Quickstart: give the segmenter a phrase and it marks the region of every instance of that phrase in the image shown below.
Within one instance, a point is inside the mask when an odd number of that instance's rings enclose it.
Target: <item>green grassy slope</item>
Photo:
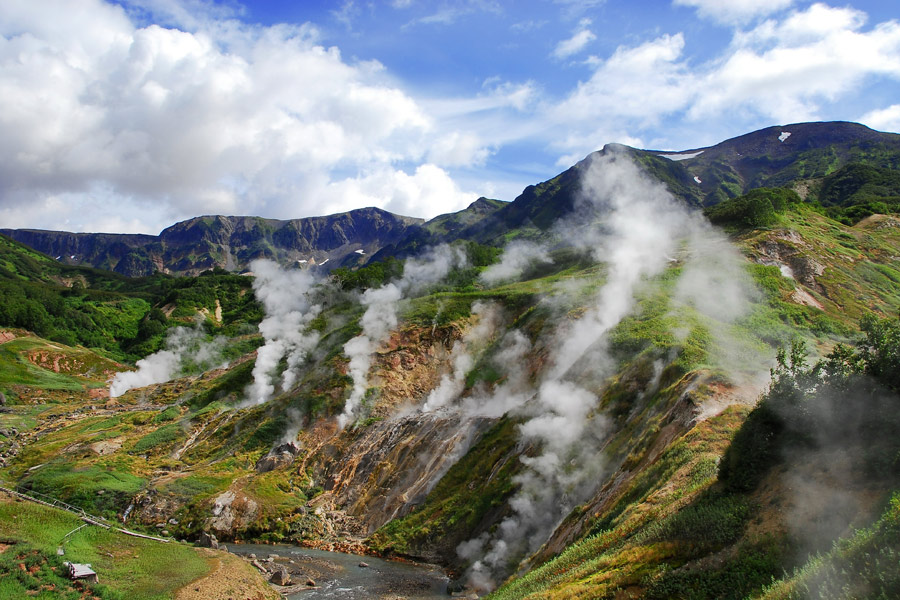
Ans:
[[[56,509],[9,499],[4,495],[0,500],[0,536],[5,544],[13,544],[0,554],[0,592],[6,598],[82,598],[85,586],[77,587],[63,577],[62,560],[89,564],[100,574],[102,586],[88,587],[94,597],[119,599],[126,598],[158,600],[172,597],[176,590],[208,572],[207,559],[191,547],[175,543],[162,544],[91,526],[77,529],[85,524],[75,516]],[[64,557],[57,557],[57,548],[63,548]],[[27,565],[25,572],[20,571],[19,563]]]
[[[232,335],[254,331],[254,325],[262,318],[261,309],[253,297],[248,278],[214,270],[196,278],[175,278],[159,274],[146,278],[134,279],[95,269],[63,265],[4,236],[0,236],[0,326],[27,329],[43,337],[69,345],[79,345],[102,350],[119,359],[133,360],[159,349],[163,343],[167,326],[190,323],[198,310],[206,315],[211,327]]]

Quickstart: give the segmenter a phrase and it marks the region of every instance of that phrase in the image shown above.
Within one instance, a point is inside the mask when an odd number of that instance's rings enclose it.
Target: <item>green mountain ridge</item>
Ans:
[[[111,270],[131,277],[151,275],[156,272],[181,275],[194,275],[217,267],[232,271],[245,270],[253,260],[260,258],[274,259],[284,264],[322,264],[329,262],[336,265],[345,259],[372,253],[393,242],[423,220],[397,216],[376,208],[365,208],[335,215],[283,221],[256,217],[207,216],[194,218],[174,225],[162,231],[159,236],[0,229],[2,233],[30,246],[66,264],[91,266]]]
[[[832,122],[828,123],[803,123],[771,127],[731,139],[711,147],[675,152],[641,150],[618,144],[610,144],[552,179],[526,188],[520,196],[481,219],[451,234],[423,236],[413,232],[414,247],[462,239],[493,245],[512,236],[537,239],[545,236],[559,218],[571,212],[578,200],[580,175],[594,157],[621,151],[629,153],[651,177],[664,184],[674,196],[689,206],[711,206],[746,193],[755,188],[799,185],[807,193],[811,182],[815,188],[821,179],[848,165],[855,164],[877,169],[898,169],[900,152],[900,134],[877,132],[857,123]],[[790,135],[782,141],[778,137],[789,131]],[[408,241],[398,244],[399,248],[409,245]],[[834,203],[830,198],[825,198],[825,204]]]

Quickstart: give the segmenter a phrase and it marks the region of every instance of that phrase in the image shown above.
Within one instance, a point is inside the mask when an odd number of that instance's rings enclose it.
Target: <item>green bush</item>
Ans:
[[[180,424],[174,423],[162,427],[146,435],[137,441],[130,451],[139,454],[145,453],[151,451],[155,452],[167,446],[177,439],[184,436],[184,432]]]
[[[781,437],[784,427],[783,419],[766,402],[762,402],[750,413],[742,426],[735,435],[719,464],[718,478],[730,492],[748,492],[754,490],[771,468],[781,461]]]
[[[171,406],[160,412],[153,418],[153,423],[162,423],[168,421],[174,420],[180,416],[180,409],[176,406]]]
[[[214,402],[219,401],[235,400],[242,396],[244,390],[253,380],[252,370],[256,362],[248,360],[232,368],[225,374],[218,378],[212,386],[190,398],[187,403],[194,410],[199,410]]]
[[[825,359],[808,368],[805,345],[794,342],[789,355],[783,350],[779,350],[769,389],[735,436],[720,462],[719,479],[729,491],[744,492],[754,490],[768,471],[797,449],[814,449],[823,444],[840,442],[851,456],[857,451],[861,459],[857,467],[871,479],[883,482],[900,479],[900,439],[895,433],[900,430],[900,413],[895,409],[900,401],[896,393],[900,386],[900,322],[866,316],[861,324],[865,339],[859,342],[856,349],[838,344]]]
[[[653,523],[639,531],[634,537],[636,543],[647,543],[657,541],[672,541],[690,544],[694,552],[705,553],[718,549],[736,540],[742,533],[746,522],[750,515],[750,506],[743,496],[706,492],[693,503],[664,519]]]
[[[247,441],[245,445],[245,450],[253,450],[263,448],[271,448],[275,443],[284,433],[286,424],[284,419],[269,419],[259,424]]]
[[[403,267],[403,262],[393,257],[388,257],[384,261],[374,262],[356,269],[341,267],[335,269],[331,272],[331,276],[341,290],[361,290],[379,287],[402,275]]]
[[[785,188],[757,188],[740,197],[727,200],[704,210],[704,214],[715,224],[746,228],[757,228],[771,226],[777,222],[777,214],[783,213],[791,204],[799,203],[800,199],[795,191]]]

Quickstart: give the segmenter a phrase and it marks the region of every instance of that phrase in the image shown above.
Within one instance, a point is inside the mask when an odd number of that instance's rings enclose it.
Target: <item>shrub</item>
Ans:
[[[757,228],[771,226],[777,221],[777,214],[783,213],[791,204],[800,202],[800,198],[794,191],[784,188],[757,188],[740,197],[724,201],[703,211],[713,224],[736,226],[744,228]]]
[[[839,443],[847,448],[848,455],[859,454],[859,467],[870,479],[889,480],[900,478],[900,441],[896,434],[900,427],[896,392],[900,383],[900,322],[867,316],[860,324],[867,338],[858,344],[858,350],[838,344],[828,356],[811,367],[807,367],[805,346],[801,343],[793,343],[789,355],[783,350],[779,350],[769,389],[736,434],[720,462],[719,477],[728,490],[742,492],[754,490],[769,469],[793,449],[814,449],[822,445]]]
[[[150,451],[156,451],[184,435],[180,424],[174,423],[162,427],[146,435],[136,442],[131,451],[138,454]]]
[[[269,419],[260,424],[246,442],[245,447],[246,450],[253,450],[261,448],[270,448],[284,433],[286,422],[282,419]]]

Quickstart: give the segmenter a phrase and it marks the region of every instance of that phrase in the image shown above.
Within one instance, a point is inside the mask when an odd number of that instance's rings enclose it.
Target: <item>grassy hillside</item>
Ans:
[[[175,278],[158,274],[148,278],[132,279],[112,273],[88,268],[63,265],[4,236],[0,236],[0,326],[16,327],[28,330],[48,339],[69,345],[79,345],[104,351],[118,359],[134,360],[161,348],[167,327],[190,322],[198,311],[206,315],[211,329],[218,329],[229,335],[254,331],[254,325],[262,318],[261,309],[253,297],[248,278],[214,270],[195,278]]]
[[[80,519],[63,511],[14,499],[0,493],[0,594],[5,598],[54,598],[77,599],[84,598],[161,600],[174,597],[178,590],[207,575],[223,560],[227,560],[232,571],[230,575],[219,574],[219,589],[226,589],[230,583],[236,593],[245,592],[260,598],[271,596],[263,581],[247,563],[175,542],[164,543],[128,536],[118,532],[85,525]],[[101,584],[73,582],[66,578],[63,561],[90,564],[100,578]],[[245,586],[242,591],[236,581],[241,578],[254,582],[255,588]]]
[[[215,270],[194,278],[152,277],[124,286],[118,277],[71,269],[7,242],[0,291],[13,299],[0,314],[0,388],[7,404],[0,413],[0,479],[52,496],[135,527],[191,539],[208,530],[223,540],[285,541],[434,560],[463,574],[475,561],[458,553],[459,544],[496,537],[516,513],[520,491],[545,455],[546,444],[525,435],[566,338],[577,337],[605,285],[621,275],[604,257],[617,251],[615,244],[587,249],[556,244],[513,276],[488,285],[480,276],[502,259],[499,249],[469,239],[455,248],[469,260],[430,285],[407,286],[402,299],[387,303],[397,320],[371,353],[360,414],[342,430],[336,421],[353,389],[353,363],[345,345],[367,328],[365,291],[398,281],[411,261],[396,259],[338,270],[315,288],[307,331],[318,337],[291,381],[259,404],[247,400],[262,339],[255,326],[264,315],[247,278]],[[579,351],[551,408],[566,407],[570,397],[586,393],[596,401],[580,419],[591,424],[581,439],[560,451],[560,471],[576,482],[559,494],[554,520],[540,543],[509,557],[501,572],[510,576],[494,598],[696,598],[791,597],[805,589],[838,589],[838,571],[852,565],[863,573],[847,585],[893,588],[893,568],[859,566],[892,555],[896,502],[894,420],[882,403],[841,406],[823,386],[863,391],[862,375],[874,373],[890,388],[897,342],[893,322],[900,309],[899,228],[895,216],[878,214],[848,225],[789,189],[765,187],[708,210],[740,252],[723,272],[705,247],[685,240],[666,253],[659,269],[633,284],[634,302],[595,344]],[[159,349],[170,327],[189,323],[200,312],[200,336],[224,335],[230,364],[130,390],[112,400],[105,390],[124,362]],[[147,549],[150,565],[132,564],[139,577],[128,581],[102,554],[127,557],[145,552],[90,530],[66,543],[110,572],[108,596],[167,597],[175,587],[155,590],[148,581],[164,559]],[[511,218],[508,238],[529,239],[548,229],[566,207],[528,203],[514,209],[485,201],[483,221],[441,221],[440,228],[470,228],[491,219]],[[0,532],[38,567],[42,585],[63,585],[51,577],[57,532],[70,524],[62,520],[43,533],[8,523]],[[814,432],[850,424],[867,433],[868,447],[842,458]],[[764,403],[753,408],[778,350],[801,338],[812,354],[807,363],[783,355]],[[453,380],[459,406],[479,406],[424,413],[420,408],[445,380]],[[575,190],[574,170],[529,191],[534,198]],[[203,572],[201,559],[179,553],[175,581],[187,581]],[[888,343],[865,341],[853,352],[838,344],[859,341],[859,323]],[[821,420],[816,403],[865,418]],[[488,402],[517,402],[516,410],[483,411]],[[674,162],[656,156],[652,167],[675,174]],[[832,485],[849,471],[865,474],[843,487]],[[791,529],[793,523],[810,524],[810,537]],[[292,360],[285,356],[271,370],[280,375]],[[38,320],[29,335],[22,314]],[[831,356],[815,368],[815,356]]]
[[[169,598],[179,588],[207,573],[209,568],[206,558],[195,549],[175,543],[163,544],[93,527],[87,527],[69,535],[84,523],[76,517],[58,510],[10,499],[4,495],[0,502],[0,535],[9,546],[0,556],[4,569],[0,590],[9,598],[30,596],[29,590],[42,590],[46,597],[64,597],[65,590],[71,590],[69,597],[82,597],[82,591],[75,592],[72,583],[63,577],[62,560],[91,564],[97,573],[102,573],[102,585],[91,589],[91,593],[102,598]],[[25,561],[26,573],[17,568],[17,561]],[[63,557],[56,556],[59,546],[65,551]]]
[[[628,486],[621,487],[605,503],[588,535],[524,576],[513,578],[490,598],[747,598],[762,593],[764,598],[849,597],[886,598],[897,594],[900,572],[892,558],[896,553],[897,471],[896,417],[892,408],[898,400],[895,374],[900,371],[897,350],[900,321],[867,320],[863,325],[867,335],[856,352],[840,346],[823,361],[809,368],[801,345],[795,345],[790,355],[781,354],[769,390],[741,425],[747,409],[731,409],[697,426],[672,444]],[[834,464],[837,455],[848,464]]]

